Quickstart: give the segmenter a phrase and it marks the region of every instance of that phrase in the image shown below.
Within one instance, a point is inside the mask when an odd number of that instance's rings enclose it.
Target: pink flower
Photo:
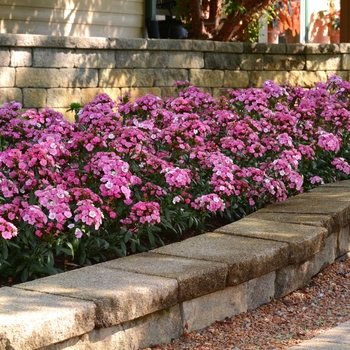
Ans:
[[[3,238],[8,240],[18,235],[18,231],[16,227],[11,223],[0,217],[0,233]]]

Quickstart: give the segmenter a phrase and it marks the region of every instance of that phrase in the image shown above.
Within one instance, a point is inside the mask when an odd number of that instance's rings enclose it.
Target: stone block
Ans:
[[[251,70],[256,71],[263,70],[264,63],[263,61],[263,57],[265,57],[261,54],[243,54],[239,56],[241,60],[240,69],[244,70],[253,71]]]
[[[304,88],[310,88],[314,87],[315,84],[319,82],[326,82],[327,80],[327,76],[326,72],[322,71],[290,71],[289,74],[289,83],[292,85],[296,86],[300,86]]]
[[[293,264],[301,262],[320,251],[324,246],[324,241],[328,233],[328,230],[322,227],[301,225],[286,223],[280,225],[275,222],[255,219],[253,218],[247,217],[240,220],[224,226],[216,230],[216,232],[245,237],[256,238],[270,240],[288,244],[289,248],[288,254],[289,262]]]
[[[16,44],[16,37],[14,35],[10,34],[0,34],[0,46],[15,46]]]
[[[171,68],[176,68],[195,69],[199,69],[204,67],[204,54],[201,52],[168,52],[168,67]]]
[[[76,55],[74,50],[68,49],[55,49],[37,48],[33,48],[33,67],[57,68],[74,68],[75,64]]]
[[[207,327],[215,321],[224,319],[247,311],[247,300],[246,283],[232,287],[228,287],[223,290],[196,298],[185,302],[180,305],[184,327],[186,327],[188,332],[190,332]]]
[[[24,88],[23,91],[23,107],[26,108],[42,108],[46,106],[47,106],[47,90],[45,89],[28,88]]]
[[[92,330],[95,324],[95,306],[93,302],[81,300],[77,298],[69,298],[37,292],[30,291],[15,287],[2,287],[0,290],[0,345],[1,349],[8,349],[25,350],[36,349],[74,337],[80,336]]]
[[[248,43],[243,43],[244,47],[244,53],[258,53],[267,54],[265,53],[272,54],[284,54],[286,51],[286,46],[285,44],[281,44],[275,45],[277,44],[261,43],[250,43],[246,42]]]
[[[326,75],[328,80],[332,75],[336,75],[340,77],[343,81],[345,80],[349,80],[349,71],[347,70],[344,70],[340,71],[326,71]]]
[[[10,65],[14,67],[28,67],[32,66],[32,50],[29,48],[12,48],[11,51],[11,63]]]
[[[217,52],[237,53],[243,53],[243,43],[239,42],[222,42],[214,41],[214,51]]]
[[[122,88],[121,91],[121,95],[125,95],[126,92],[131,94],[131,101],[134,101],[136,98],[145,96],[147,94],[152,94],[156,96],[161,96],[161,88],[155,87],[151,87],[145,88],[147,87],[143,88]]]
[[[279,299],[288,294],[306,285],[311,279],[313,275],[314,267],[314,260],[313,258],[303,263],[298,265],[289,265],[281,269],[276,272],[275,295],[275,299]]]
[[[178,39],[169,39],[165,40],[161,39],[154,39],[150,40],[147,40],[147,44],[146,46],[148,50],[172,51],[175,51],[184,52],[192,50],[192,41],[186,39],[182,40]]]
[[[75,61],[74,62],[74,66],[77,68],[115,68],[116,62],[115,51],[111,50],[93,50],[76,50],[76,54],[74,56]]]
[[[101,69],[99,72],[99,87],[121,87],[119,88],[128,87],[154,87],[154,77],[155,73],[153,69]]]
[[[227,285],[232,286],[237,285],[275,270],[288,264],[289,259],[288,255],[289,247],[287,243],[276,242],[271,240],[267,240],[216,233],[207,233],[176,243],[156,249],[152,251],[157,253],[200,260],[220,262],[228,265],[228,272]]]
[[[212,95],[213,97],[218,99],[219,98],[222,96],[226,96],[227,98],[228,94],[228,87],[226,88],[213,88],[212,91]],[[236,87],[232,87],[233,90]]]
[[[303,55],[276,55],[268,54],[264,56],[264,69],[267,70],[284,70],[288,71],[293,70],[304,70],[306,65],[305,56]]]
[[[148,47],[148,41],[147,39],[137,38],[132,39],[118,38],[108,38],[109,46],[109,48],[116,49],[123,49],[138,50],[147,49]],[[161,40],[156,40],[159,41]]]
[[[175,87],[161,87],[160,90],[160,95],[157,96],[164,98],[167,97],[173,97],[177,96],[177,92],[175,91]]]
[[[69,107],[72,102],[76,102],[81,103],[81,94],[80,89],[68,88],[55,88],[51,89],[47,89],[47,106],[54,109],[58,107],[63,108]]]
[[[189,74],[188,70],[184,69],[158,69],[154,71],[155,75],[155,86],[160,87],[166,86],[170,86],[173,87],[175,82],[180,81],[184,81],[189,80]]]
[[[305,47],[305,53],[308,54],[335,54],[340,53],[340,48],[339,44],[306,44]]]
[[[59,69],[49,68],[33,68],[30,67],[26,68],[16,68],[16,87],[23,87],[28,88],[32,87],[43,88],[55,88],[59,86],[61,79],[61,73]]]
[[[10,88],[15,87],[15,68],[5,67],[0,67],[0,88],[5,88],[9,87]]]
[[[289,43],[291,44],[286,44],[286,53],[289,54],[304,54],[305,52],[305,45],[300,43]]]
[[[247,309],[250,310],[256,309],[260,306],[269,302],[274,298],[275,290],[275,285],[276,273],[277,272],[273,271],[267,274],[248,281],[246,282],[247,286]]]
[[[340,52],[343,53],[350,53],[350,44],[348,43],[341,43],[339,44],[340,50]]]
[[[10,64],[10,52],[8,48],[0,48],[0,61],[1,67],[8,67]]]
[[[106,268],[98,265],[94,265],[80,269],[67,272],[66,273],[48,277],[18,285],[18,288],[35,291],[39,291],[46,294],[51,294],[91,301],[96,305],[96,313],[95,326],[98,328],[105,328],[138,318],[142,316],[174,306],[177,302],[177,293],[178,285],[176,280],[152,276]]]
[[[150,58],[150,53],[146,51],[139,51],[135,50],[121,51],[121,50],[115,52],[115,63],[116,61],[115,67],[118,68],[147,68],[150,61],[149,56]],[[163,63],[163,67],[167,62],[166,58]],[[167,56],[167,52],[163,52],[165,53],[163,54]]]
[[[67,68],[63,68],[59,70],[60,74],[59,79],[59,87],[79,87],[89,88],[87,87],[93,88],[98,86],[98,69],[87,69]]]
[[[103,267],[113,268],[119,270],[145,274],[146,275],[158,276],[167,278],[176,279],[178,283],[178,301],[180,302],[198,297],[202,295],[214,292],[225,288],[227,272],[227,264],[221,263],[211,262],[153,253],[144,253],[103,263]]]
[[[307,71],[334,70],[341,70],[342,68],[342,57],[339,53],[339,55],[328,55],[322,54],[324,55],[307,55],[306,58],[306,69]]]
[[[215,49],[215,44],[213,41],[205,40],[193,40],[192,43],[192,50],[195,51],[214,51]]]
[[[93,99],[99,94],[104,93],[108,94],[115,102],[121,94],[121,90],[118,88],[83,88],[79,91],[81,91],[81,101],[82,105],[86,105],[88,103]]]
[[[53,48],[75,48],[77,39],[76,37],[68,36],[60,36],[38,35],[32,34],[28,35],[24,34],[18,34],[14,37],[16,37],[16,44],[18,47],[22,47]]]
[[[21,89],[17,88],[1,88],[0,101],[0,106],[2,106],[6,103],[9,102],[14,101],[22,103],[22,93]]]
[[[341,69],[346,70],[350,70],[350,53],[348,54],[343,54],[342,57],[342,62]]]
[[[241,66],[241,55],[235,54],[221,53],[213,52],[215,53],[208,52],[210,53],[205,53],[205,68],[208,69],[229,70],[239,70]]]
[[[139,318],[130,322],[126,322],[120,325],[110,327],[106,328],[96,329],[79,337],[72,338],[66,341],[39,349],[42,350],[103,350],[107,349],[120,350],[133,350],[151,346],[155,344],[170,343],[172,339],[176,339],[181,336],[183,327],[182,326],[181,315],[179,305]]]
[[[224,72],[220,70],[197,69],[191,69],[190,72],[190,79],[189,79],[191,84],[198,87],[222,87],[223,85],[224,76]]]
[[[338,244],[336,254],[336,258],[337,258],[345,254],[350,251],[350,225],[348,224],[340,229],[339,233],[337,235]]]
[[[168,52],[158,51],[151,51],[149,52],[148,63],[148,67],[153,68],[164,68],[168,67],[169,63],[169,56]]]
[[[97,49],[105,49],[109,48],[110,44],[110,42],[109,38],[97,37],[77,37],[75,41],[75,47],[78,49],[90,49],[88,50]]]
[[[226,70],[224,73],[224,79],[223,86],[229,88],[247,88],[249,85],[249,79],[248,72],[244,71],[234,71]]]
[[[248,73],[250,84],[250,86],[257,87],[262,87],[264,82],[268,80],[272,80],[273,81],[277,84],[283,84],[289,82],[289,72],[281,71],[249,71]]]
[[[315,254],[314,261],[313,274],[312,272],[313,277],[315,275],[334,262],[336,257],[336,251],[337,245],[336,236],[337,235],[333,234],[326,238],[324,248],[319,252]]]

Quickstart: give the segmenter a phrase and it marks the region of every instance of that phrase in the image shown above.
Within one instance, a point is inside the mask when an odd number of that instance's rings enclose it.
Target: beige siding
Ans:
[[[144,0],[73,0],[69,1],[55,0],[0,0],[0,33],[57,35],[70,36],[93,37],[144,38]]]

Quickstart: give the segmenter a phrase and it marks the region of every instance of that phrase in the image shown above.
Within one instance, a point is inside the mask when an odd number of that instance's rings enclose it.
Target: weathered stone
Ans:
[[[149,52],[148,67],[153,68],[164,68],[168,67],[168,61],[169,57],[168,52],[158,51],[151,51]]]
[[[289,54],[304,54],[305,52],[305,45],[300,43],[289,43],[291,44],[286,44],[286,53]]]
[[[59,76],[59,87],[74,87],[78,88],[82,87],[89,88],[87,87],[93,88],[98,86],[98,69],[85,69],[67,68],[63,68],[59,70],[60,75]]]
[[[293,264],[302,262],[322,249],[324,245],[324,240],[328,234],[328,230],[321,227],[301,225],[286,223],[279,225],[275,222],[255,219],[247,217],[220,228],[215,231],[216,232],[233,235],[237,235],[245,237],[257,238],[281,242],[288,243],[290,249],[288,253],[289,258],[289,262]]]
[[[313,275],[314,267],[314,260],[313,258],[299,265],[289,265],[277,271],[276,277],[275,292],[275,298],[279,299],[288,294],[306,285],[311,279]]]
[[[226,96],[226,97],[228,96],[228,92],[227,90],[231,88],[232,89],[236,87],[232,86],[231,87],[221,88],[213,88],[212,91],[212,95],[213,97],[218,99],[222,96]]]
[[[239,70],[241,66],[241,59],[240,55],[236,54],[220,53],[212,52],[214,53],[208,52],[210,53],[205,53],[204,59],[205,63],[205,68],[208,69],[234,70]]]
[[[337,247],[336,236],[337,235],[333,234],[326,238],[325,243],[325,247],[319,252],[315,255],[312,275],[315,275],[334,262],[336,257],[336,249]]]
[[[125,93],[127,93],[131,94],[131,101],[133,102],[136,98],[144,96],[147,94],[152,94],[156,96],[161,96],[161,88],[157,87],[146,87],[142,88],[122,88],[121,91],[121,95],[125,95]]]
[[[79,336],[92,330],[95,325],[95,304],[89,301],[80,300],[76,298],[69,298],[63,297],[25,290],[15,287],[2,287],[0,290],[0,345],[1,349],[27,350],[36,349],[58,342],[63,341],[69,338]]]
[[[290,71],[289,74],[289,83],[292,85],[297,86],[301,86],[305,88],[311,88],[317,83],[322,82],[326,82],[327,80],[327,76],[326,72],[322,71]]]
[[[305,45],[305,53],[308,54],[333,54],[340,53],[340,48],[339,44],[309,44]]]
[[[146,68],[149,66],[150,58],[149,60],[150,54],[150,52],[144,51],[131,50],[125,51],[119,50],[121,51],[116,51],[115,56],[115,63],[116,61],[115,67],[118,68]],[[165,59],[163,64],[166,64],[167,60]],[[164,54],[167,55],[166,51]]]
[[[264,82],[268,80],[272,80],[273,81],[277,84],[283,84],[289,81],[289,73],[284,71],[250,71],[248,73],[250,84],[250,86],[258,87],[262,87]]]
[[[47,105],[47,90],[45,89],[25,88],[23,90],[23,107],[28,108],[42,108],[42,107]]]
[[[116,59],[114,50],[89,50],[76,50],[74,57],[74,66],[78,68],[115,68],[116,64]]]
[[[208,326],[217,320],[222,320],[227,317],[231,317],[237,314],[247,311],[247,305],[246,284],[242,284],[234,287],[227,287],[226,289],[202,296],[198,298],[187,301],[181,304],[181,308],[183,320],[183,325],[189,333],[191,332]]]
[[[263,70],[264,63],[263,62],[263,58],[264,56],[260,54],[244,54],[240,55],[240,57],[241,61],[240,68],[242,70],[254,71],[258,71]]]
[[[223,87],[224,72],[219,70],[196,69],[191,69],[190,72],[190,83],[195,86],[200,87]]]
[[[350,226],[349,224],[344,227],[341,228],[337,236],[338,246],[337,245],[336,257],[337,257],[341,256],[350,251]]]
[[[183,52],[192,50],[192,41],[190,40],[169,39],[165,40],[161,39],[154,39],[152,40],[147,40],[147,49],[151,50],[170,51],[178,51]]]
[[[8,48],[0,48],[0,59],[1,65],[2,67],[6,67],[10,65],[10,52]]]
[[[289,250],[288,244],[267,240],[216,233],[207,233],[186,240],[156,249],[151,252],[208,261],[212,261],[224,263],[228,264],[228,274],[227,285],[233,286],[268,273],[288,264],[289,260],[288,254]]]
[[[104,93],[108,94],[115,102],[120,94],[121,96],[121,90],[118,88],[84,88],[80,90],[81,94],[81,101],[82,105],[86,105],[88,103],[99,94]]]
[[[17,47],[31,47],[46,48],[44,47],[51,48],[76,48],[76,42],[78,38],[70,36],[58,36],[38,35],[32,34],[28,35],[22,34],[15,34]]]
[[[211,262],[184,258],[154,253],[143,253],[124,258],[119,259],[104,263],[103,266],[105,267],[149,275],[158,276],[167,278],[176,279],[178,283],[178,301],[181,302],[187,300],[225,288],[227,272],[227,265],[222,263]]]
[[[109,38],[97,37],[77,37],[75,41],[75,47],[81,49],[90,49],[88,50],[97,49],[105,49],[109,48],[110,44]]]
[[[22,103],[22,93],[21,89],[17,88],[1,88],[0,101],[0,106],[2,106],[6,103],[13,101],[19,102]],[[0,70],[1,72],[1,67]]]
[[[96,308],[96,328],[109,327],[127,321],[161,310],[168,308],[177,303],[177,295],[178,285],[176,280],[115,270],[98,265],[94,265],[83,269],[75,270],[58,275],[48,277],[18,285],[18,288],[86,300],[95,302]]]
[[[184,68],[189,69],[187,68],[199,69],[204,67],[204,54],[200,52],[168,52],[168,67],[171,68]]]
[[[11,51],[11,61],[10,65],[13,67],[30,67],[32,64],[32,50],[29,48],[12,48]]]
[[[174,83],[178,81],[184,81],[189,80],[189,74],[188,70],[184,69],[158,69],[154,71],[155,75],[155,86],[159,87],[168,86],[174,86]]]
[[[342,57],[342,62],[341,69],[346,70],[350,70],[350,53],[348,54],[343,54]]]
[[[267,70],[284,70],[288,71],[293,70],[304,70],[306,62],[305,61],[305,56],[301,55],[273,55],[267,54],[269,55],[264,55],[264,69]]]
[[[0,34],[0,46],[15,46],[16,44],[16,36],[12,34]]]
[[[277,44],[261,43],[243,43],[244,49],[244,53],[259,53],[266,54],[264,53],[273,54],[282,54],[286,52],[286,46],[285,44],[281,44],[275,45]]]
[[[343,81],[346,80],[346,81],[349,80],[349,71],[345,70],[343,71],[339,71],[340,70],[336,71],[326,71],[326,75],[328,80],[331,76],[336,75],[340,77]]]
[[[29,67],[27,68],[16,68],[16,86],[18,87],[29,88],[33,87],[42,88],[54,88],[59,87],[60,80],[61,76],[61,73],[59,69],[49,68],[33,68]],[[0,70],[1,73],[1,67]]]
[[[62,350],[66,349],[73,350],[103,350],[107,349],[120,350],[132,350],[147,347],[153,344],[170,343],[172,339],[180,338],[183,330],[179,305],[151,314],[123,324],[106,328],[95,329],[90,332],[79,337],[72,338],[66,341],[39,349],[42,350]]]
[[[99,87],[119,87],[121,88],[126,87],[154,87],[154,69],[101,69],[99,72]]]
[[[213,41],[203,40],[193,40],[192,43],[192,50],[197,51],[214,51],[215,49],[215,44]]]
[[[173,97],[177,96],[177,93],[175,87],[161,87],[160,90],[160,95],[156,95],[163,98],[168,97]]]
[[[139,50],[146,49],[148,44],[148,40],[140,38],[129,39],[119,38],[108,38],[109,46],[110,48],[117,49],[122,49]]]
[[[75,64],[76,55],[74,50],[66,49],[53,49],[37,48],[33,48],[33,67],[57,68],[74,68]]]
[[[64,107],[69,107],[71,103],[75,102],[80,103],[81,103],[81,96],[80,89],[68,88],[53,88],[47,90],[47,105],[51,107],[49,108]]]
[[[348,43],[341,43],[339,44],[340,50],[340,52],[343,53],[350,53],[350,44]]]
[[[261,305],[265,304],[269,302],[274,298],[275,290],[275,284],[276,272],[274,271],[267,274],[256,278],[251,280],[247,282],[247,310],[251,310],[255,309]]]
[[[340,55],[307,55],[306,58],[306,69],[307,71],[334,70],[341,70],[342,68],[342,56]]]
[[[249,77],[247,72],[245,71],[228,71],[228,70],[224,72],[224,80],[223,85],[224,87],[235,88],[247,88],[249,85]]]
[[[235,42],[221,42],[215,41],[214,44],[214,51],[217,52],[238,53],[243,53],[243,43]]]
[[[15,68],[4,67],[0,67],[0,88],[13,87],[15,87]]]

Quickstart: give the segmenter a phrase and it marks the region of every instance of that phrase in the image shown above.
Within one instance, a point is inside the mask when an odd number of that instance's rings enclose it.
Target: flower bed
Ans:
[[[230,90],[228,98],[217,99],[186,83],[177,83],[178,97],[162,99],[149,94],[131,103],[130,96],[121,97],[119,101],[114,101],[106,94],[99,95],[84,107],[72,106],[76,113],[76,121],[72,124],[63,119],[62,115],[48,108],[39,112],[32,110],[20,114],[21,105],[15,102],[5,105],[0,111],[0,242],[0,276],[20,276],[22,281],[60,272],[55,261],[69,256],[82,264],[105,260],[112,256],[122,256],[130,252],[143,251],[162,244],[162,240],[176,237],[189,228],[203,229],[208,220],[220,216],[232,221],[258,209],[269,203],[279,201],[323,183],[350,178],[349,132],[350,128],[349,94],[350,84],[333,75],[327,83],[319,83],[309,90],[291,86],[279,86],[270,81],[265,82],[263,89]]]

